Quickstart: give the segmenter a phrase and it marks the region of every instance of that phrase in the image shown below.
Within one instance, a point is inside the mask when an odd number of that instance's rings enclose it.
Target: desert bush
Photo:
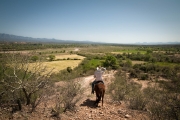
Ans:
[[[65,82],[63,86],[59,87],[57,92],[59,93],[56,96],[56,101],[55,106],[52,110],[53,112],[53,116],[59,116],[62,112],[66,112],[67,110],[69,111],[73,111],[77,108],[75,108],[77,102],[79,102],[81,100],[83,92],[83,89],[82,89],[80,84],[78,82],[72,81],[67,81],[69,82]]]
[[[116,75],[115,79],[110,85],[108,88],[108,90],[114,101],[129,100],[134,94],[138,93],[141,87],[140,85],[134,82],[131,82],[127,80],[125,73],[121,73],[119,71]]]
[[[177,94],[171,94],[163,93],[165,94],[161,94],[156,101],[151,101],[148,107],[148,111],[149,110],[151,114],[151,118],[154,119],[165,120],[163,119],[174,120],[179,120],[180,118],[180,106],[179,99]]]
[[[166,119],[171,120],[179,120],[180,118],[180,110],[179,93],[176,93],[170,92],[166,89],[162,89],[159,85],[159,83],[144,89],[143,92],[145,96],[148,100],[148,103],[146,107],[147,110],[150,114],[151,119],[157,120],[155,119],[162,120]]]
[[[176,75],[176,73],[174,69],[175,68],[173,68],[169,66],[165,66],[163,67],[162,68],[162,72],[165,74],[163,76],[167,78],[170,78]]]
[[[116,76],[115,80],[112,82],[108,88],[108,90],[114,102],[115,101],[120,101],[126,98],[124,97],[126,96],[128,91],[127,90],[127,86],[128,88],[127,83],[125,76]]]
[[[141,91],[137,92],[129,99],[129,106],[131,109],[140,110],[145,110],[146,106],[148,102],[148,100]]]
[[[30,66],[29,62],[31,61],[31,52],[27,55],[23,55],[19,53],[15,54],[11,53],[13,54],[6,54],[3,58],[4,60],[1,65],[1,75],[0,84],[1,82],[0,89],[0,96],[4,99],[0,99],[1,105],[7,104],[8,102],[8,107],[9,107],[13,104],[19,105],[18,106],[18,110],[22,109],[21,105],[32,105],[32,106],[34,110],[37,105],[37,100],[41,97],[42,97],[40,93],[44,90],[45,90],[48,85],[49,77],[51,71],[48,72],[43,74],[43,73],[46,69],[46,68],[42,66],[41,62],[39,61],[34,64],[34,66]],[[13,113],[13,109],[12,107],[12,111]]]
[[[67,67],[67,70],[70,74],[72,72],[72,68],[71,67]]]
[[[131,109],[141,110],[145,110],[146,107],[148,103],[148,100],[141,90],[141,85],[126,78],[126,74],[125,72],[121,72],[119,70],[115,76],[115,80],[109,85],[108,90],[108,91],[111,96],[113,101],[120,101],[124,100]]]
[[[38,56],[33,56],[32,55],[31,60],[35,62],[36,61],[39,59]]]
[[[49,55],[48,58],[49,56],[49,61],[51,61],[55,60],[55,55]]]
[[[143,80],[147,80],[149,76],[147,76],[149,75],[145,73],[141,73],[139,76],[139,79]]]
[[[130,77],[135,78],[137,78],[139,73],[141,72],[137,69],[131,69],[129,70],[130,74]]]
[[[132,67],[132,61],[129,59],[128,58],[124,64],[124,67],[130,67],[128,68]]]

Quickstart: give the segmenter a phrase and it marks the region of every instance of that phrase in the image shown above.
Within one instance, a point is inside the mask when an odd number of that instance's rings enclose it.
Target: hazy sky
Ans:
[[[124,43],[147,42],[171,42],[175,41],[180,42],[180,0],[0,0],[0,33],[4,33],[22,36],[38,38],[52,38],[66,40],[85,40],[102,42],[115,43]]]

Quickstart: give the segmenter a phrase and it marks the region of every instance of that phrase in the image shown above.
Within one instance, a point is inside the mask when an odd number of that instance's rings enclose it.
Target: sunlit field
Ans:
[[[112,52],[110,53],[117,54],[121,54],[125,53],[128,54],[126,53],[133,54],[131,53],[138,54],[136,53],[145,54],[146,52],[147,51],[143,51],[131,50],[121,50],[123,51]]]
[[[62,70],[66,69],[67,67],[71,67],[73,69],[79,65],[85,57],[74,54],[70,54],[72,55],[56,55],[55,58],[56,61],[43,62],[42,65],[44,67],[46,67],[46,71],[43,71],[46,73],[52,70],[52,73],[57,73],[61,71]],[[32,68],[35,64],[34,63],[30,63],[30,70],[32,70]],[[69,60],[66,59],[70,58],[69,59]]]
[[[180,66],[180,63],[174,63],[162,62],[156,62],[158,63],[154,63],[154,64],[162,66],[170,66],[168,67]]]
[[[46,70],[45,68],[46,71],[42,71],[45,72],[41,74],[45,74],[51,71],[53,72],[51,73],[57,73],[61,71],[62,70],[66,69],[67,67],[71,67],[73,69],[78,66],[81,62],[83,60],[59,60],[61,61],[56,61],[46,62],[40,63],[42,64],[41,67],[44,68],[45,66]],[[35,63],[30,63],[29,66],[29,71],[34,70],[32,69],[36,66]]]
[[[78,54],[72,54],[68,55],[56,55],[55,58],[56,60],[61,59],[69,59],[67,58],[72,59],[80,59],[81,60],[85,58],[85,57],[77,55]]]
[[[82,60],[65,60],[63,61],[56,61],[48,62],[44,62],[43,65],[47,67],[47,71],[51,71],[53,69],[52,73],[53,71],[53,73],[57,73],[62,70],[68,68],[66,67],[71,67],[72,69],[76,67],[80,64]]]
[[[132,65],[138,64],[142,64],[147,62],[142,61],[139,61],[133,60],[132,63]]]

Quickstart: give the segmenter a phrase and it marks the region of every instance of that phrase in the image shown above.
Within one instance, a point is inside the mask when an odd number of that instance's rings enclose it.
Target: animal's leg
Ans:
[[[96,106],[98,106],[98,95],[96,91],[96,100],[94,104]]]
[[[104,95],[104,91],[102,91],[102,107],[103,105],[103,101]]]
[[[99,94],[98,99],[98,104],[100,102],[101,98],[101,94]]]

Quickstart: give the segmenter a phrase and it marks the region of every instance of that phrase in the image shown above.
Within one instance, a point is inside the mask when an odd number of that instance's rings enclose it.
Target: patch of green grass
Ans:
[[[157,62],[154,64],[161,66],[169,66],[173,67],[176,66],[180,66],[180,63],[174,63],[162,62]]]
[[[120,51],[114,52],[111,53],[117,54],[121,54],[126,53],[127,54],[128,53],[133,54],[131,53],[138,54],[136,53],[145,54],[148,52],[144,51],[141,51],[133,49],[127,50],[129,49],[125,49]]]

